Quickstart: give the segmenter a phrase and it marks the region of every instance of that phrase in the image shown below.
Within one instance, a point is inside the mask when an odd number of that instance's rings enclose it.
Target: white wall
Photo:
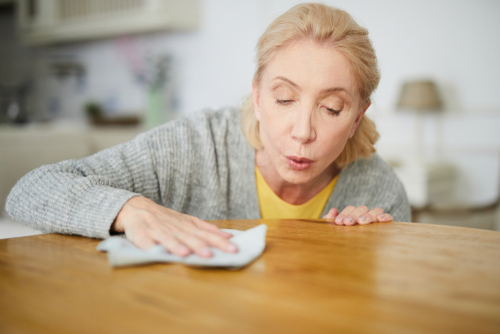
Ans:
[[[454,0],[434,0],[408,1],[386,0],[373,1],[353,0],[324,1],[347,10],[363,25],[368,28],[377,52],[382,73],[382,80],[374,97],[377,108],[384,112],[393,109],[401,82],[407,78],[420,77],[432,77],[437,81],[444,95],[446,105],[453,111],[496,111],[500,106],[499,86],[496,80],[500,75],[500,39],[498,35],[500,28],[500,2],[493,0],[462,1]],[[267,25],[278,15],[300,1],[280,0],[232,1],[228,0],[204,0],[203,5],[203,17],[200,30],[195,33],[163,33],[132,38],[132,46],[141,54],[164,52],[172,53],[178,59],[180,107],[182,112],[190,112],[206,107],[218,107],[239,102],[242,96],[248,92],[254,68],[253,58],[256,41]],[[116,100],[123,109],[141,108],[140,87],[135,85],[127,67],[127,62],[118,42],[114,40],[73,45],[41,50],[38,57],[46,59],[50,55],[66,55],[77,56],[86,64],[89,72],[85,96]]]
[[[429,147],[441,142],[440,158],[456,163],[460,171],[458,200],[477,203],[487,202],[495,197],[498,189],[500,165],[500,86],[497,81],[500,76],[500,0],[419,0],[409,1],[387,0],[339,0],[324,2],[347,10],[363,25],[369,29],[379,60],[382,76],[370,114],[378,123],[382,137],[379,146],[380,151],[389,154],[405,153],[412,144],[411,130],[413,117],[395,112],[394,108],[401,83],[408,78],[432,77],[438,84],[448,110],[440,122],[433,116],[428,117],[425,139]],[[272,19],[300,1],[288,0],[257,0],[253,1],[205,0],[203,4],[201,29],[194,33],[162,33],[133,37],[126,42],[129,55],[124,52],[123,40],[107,40],[39,49],[34,53],[37,60],[37,103],[40,110],[48,112],[55,99],[60,101],[60,114],[81,119],[81,105],[90,99],[102,101],[112,112],[132,112],[143,109],[145,104],[145,89],[134,80],[127,57],[133,53],[142,57],[147,54],[169,53],[175,56],[179,112],[186,113],[208,107],[217,108],[227,105],[237,105],[250,90],[254,66],[254,47],[259,36]],[[58,57],[74,57],[86,64],[87,74],[83,83],[72,79],[57,80],[49,76],[44,69],[44,64]]]

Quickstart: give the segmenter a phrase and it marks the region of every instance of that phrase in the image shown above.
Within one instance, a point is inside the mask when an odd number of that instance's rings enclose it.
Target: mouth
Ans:
[[[286,159],[289,166],[291,168],[298,171],[302,171],[305,170],[311,166],[314,162],[313,160],[301,157],[291,156],[286,156]]]

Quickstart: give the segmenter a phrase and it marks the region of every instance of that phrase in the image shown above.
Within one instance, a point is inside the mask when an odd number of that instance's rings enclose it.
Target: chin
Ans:
[[[312,171],[308,170],[300,171],[296,171],[292,169],[288,168],[283,168],[285,169],[280,172],[280,176],[287,182],[294,184],[304,184],[314,179],[314,175],[313,175]]]

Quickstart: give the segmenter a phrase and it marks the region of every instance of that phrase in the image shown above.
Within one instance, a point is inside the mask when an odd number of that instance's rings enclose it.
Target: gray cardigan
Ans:
[[[229,108],[216,112],[209,110],[181,118],[144,133],[132,140],[80,160],[68,160],[56,164],[43,166],[29,173],[20,180],[12,190],[6,202],[6,210],[13,218],[40,231],[80,235],[101,238],[108,237],[111,224],[126,201],[135,196],[142,195],[166,207],[207,220],[226,219],[256,219],[260,218],[254,170],[255,151],[246,141],[241,131],[239,111]],[[341,171],[335,188],[324,210],[323,215],[333,208],[341,210],[349,205],[365,205],[371,208],[378,206],[392,215],[396,221],[410,221],[410,209],[403,186],[389,166],[375,154],[369,160],[361,159],[349,165]]]

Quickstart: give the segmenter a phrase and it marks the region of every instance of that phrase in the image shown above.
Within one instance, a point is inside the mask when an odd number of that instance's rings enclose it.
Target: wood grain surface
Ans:
[[[0,240],[0,333],[307,333],[500,333],[500,232],[432,225],[404,223],[381,223],[364,226],[335,226],[319,220],[234,220],[213,222],[221,227],[245,230],[262,223],[268,224],[267,245],[263,255],[247,267],[237,271],[221,269],[197,269],[178,264],[161,264],[114,269],[108,265],[106,254],[94,250],[99,240],[51,234]]]

